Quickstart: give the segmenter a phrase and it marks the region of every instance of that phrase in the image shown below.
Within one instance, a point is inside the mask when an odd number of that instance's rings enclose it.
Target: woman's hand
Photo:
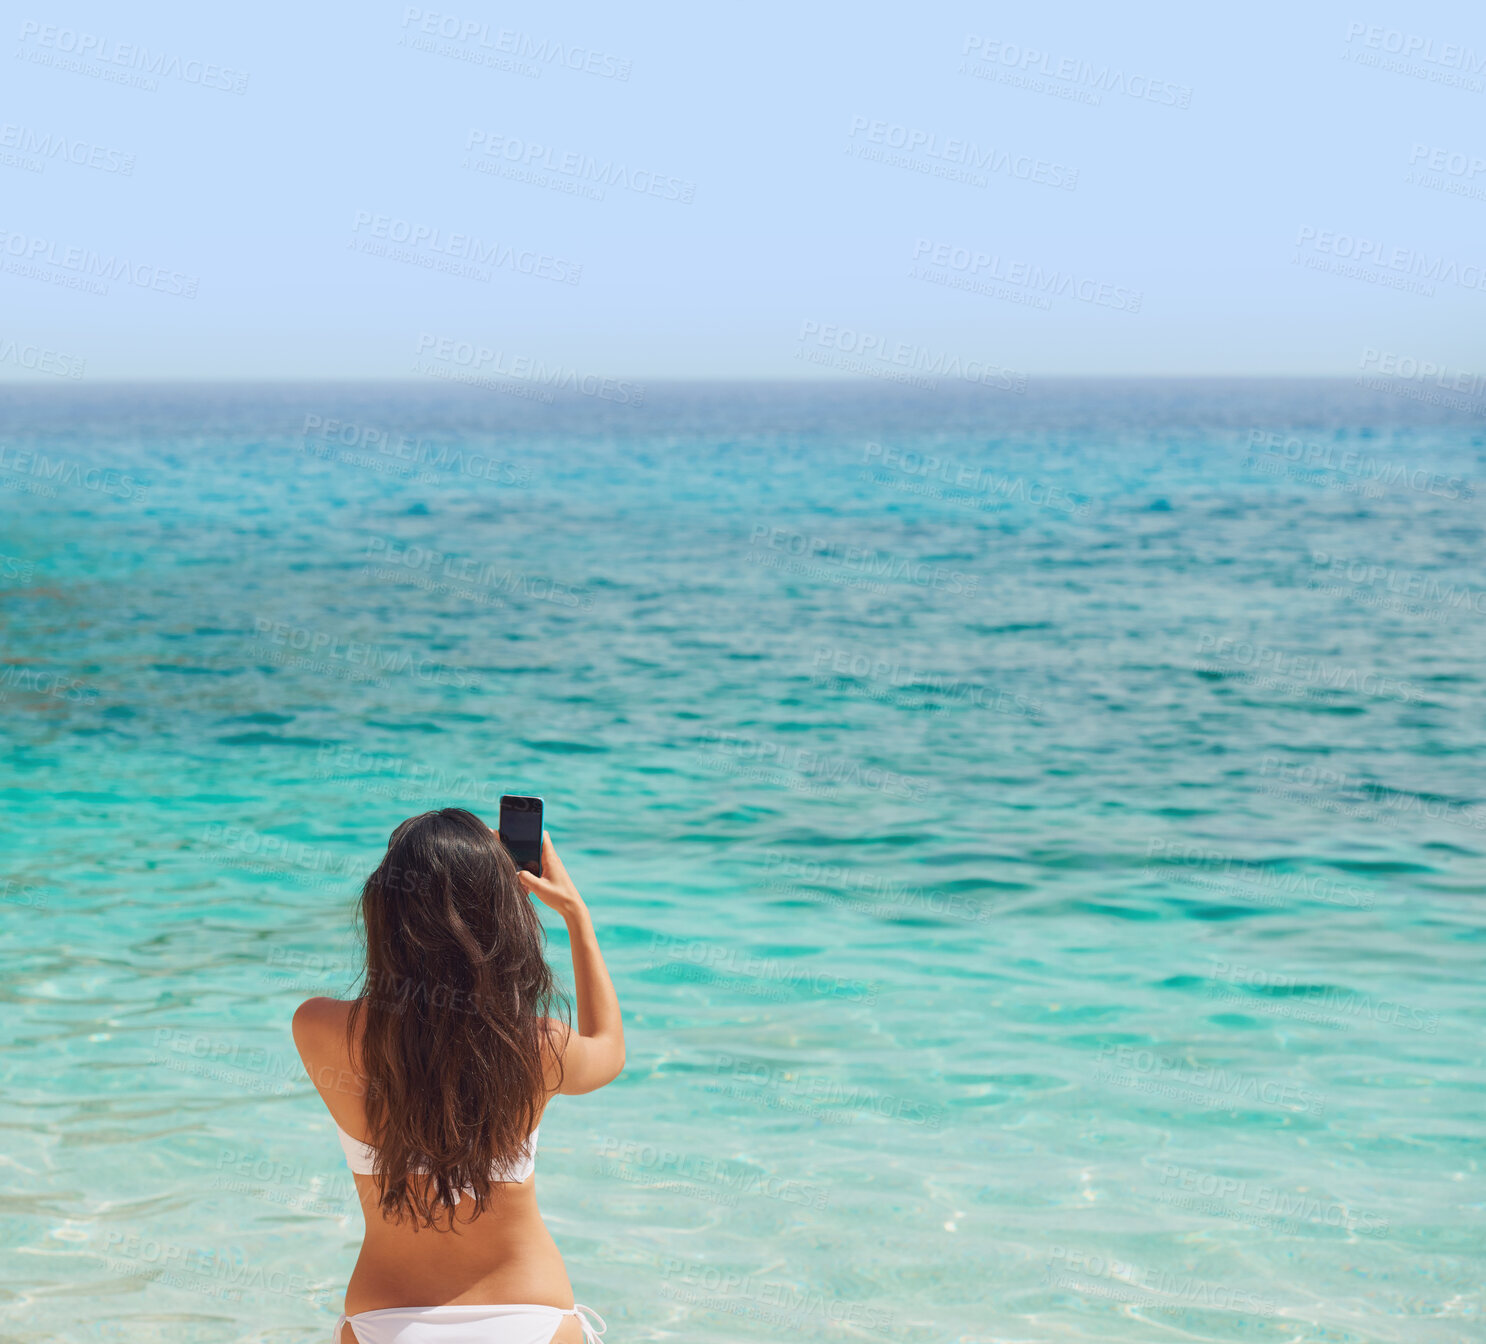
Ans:
[[[525,870],[518,870],[518,878],[527,892],[558,913],[566,919],[584,910],[584,902],[556,852],[548,833],[543,830],[541,852],[543,876],[539,877]]]

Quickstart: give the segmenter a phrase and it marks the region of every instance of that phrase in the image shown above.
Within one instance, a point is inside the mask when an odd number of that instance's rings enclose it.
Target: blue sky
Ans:
[[[665,6],[404,4],[117,7],[65,2],[13,9],[0,153],[1,379],[406,377],[431,352],[457,363],[466,346],[496,373],[525,359],[621,378],[845,376],[856,358],[903,363],[952,359],[1030,374],[1348,374],[1393,358],[1467,371],[1486,368],[1486,15],[1463,5],[1051,6]]]

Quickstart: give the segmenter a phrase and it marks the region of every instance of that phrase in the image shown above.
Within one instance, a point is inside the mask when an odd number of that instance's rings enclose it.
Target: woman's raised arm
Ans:
[[[562,1061],[562,1079],[557,1091],[569,1095],[591,1092],[613,1080],[623,1069],[625,1058],[623,1026],[618,1000],[598,944],[590,913],[556,852],[548,832],[542,832],[542,878],[522,870],[517,875],[527,891],[564,918],[570,938],[578,1016],[577,1031],[550,1020],[555,1054]]]

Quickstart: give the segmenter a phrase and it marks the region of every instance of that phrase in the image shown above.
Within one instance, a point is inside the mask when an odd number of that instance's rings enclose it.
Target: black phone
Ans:
[[[542,877],[541,848],[543,825],[543,800],[539,797],[503,795],[500,800],[498,837],[518,868]]]

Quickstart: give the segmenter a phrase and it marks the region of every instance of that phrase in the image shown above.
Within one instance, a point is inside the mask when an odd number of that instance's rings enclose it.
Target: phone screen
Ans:
[[[499,838],[518,868],[541,876],[541,843],[543,823],[543,799],[536,797],[505,795],[500,800]]]

